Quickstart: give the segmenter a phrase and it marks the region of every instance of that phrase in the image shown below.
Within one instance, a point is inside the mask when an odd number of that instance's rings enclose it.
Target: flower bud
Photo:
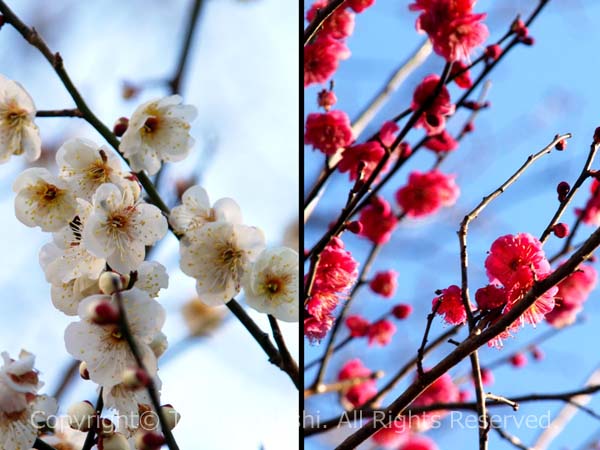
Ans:
[[[324,89],[318,93],[318,105],[328,111],[334,106],[337,101],[337,97],[333,91]]]
[[[99,433],[106,438],[111,436],[116,432],[116,428],[112,421],[106,418],[102,418],[100,421],[99,428]]]
[[[527,36],[523,38],[522,37],[521,41],[524,45],[531,46],[535,44],[535,39],[531,36]]]
[[[346,224],[346,229],[350,232],[354,234],[360,234],[363,228],[363,226],[360,221],[352,221],[347,223]]]
[[[137,433],[135,438],[136,446],[137,450],[158,450],[165,442],[164,436],[158,433],[150,431],[145,432]]]
[[[466,123],[463,129],[464,134],[465,133],[469,133],[473,131],[474,131],[475,127],[474,128],[474,123],[471,121],[470,121]]]
[[[110,295],[117,291],[120,291],[124,289],[124,281],[121,276],[117,273],[110,271],[106,271],[101,274],[98,282],[100,290],[106,295]]]
[[[562,239],[562,238],[566,237],[569,233],[569,228],[567,224],[565,223],[558,223],[553,226],[552,230],[553,232],[557,237]]]
[[[555,146],[556,150],[561,151],[565,150],[567,146],[567,143],[565,139],[561,139],[560,142],[559,140]]]
[[[149,344],[154,354],[158,358],[165,352],[168,347],[168,343],[166,335],[162,332],[158,332],[154,337],[151,343]]]
[[[119,322],[119,311],[116,305],[112,304],[109,300],[103,299],[99,299],[90,303],[88,310],[88,318],[97,325],[116,324]]]
[[[536,361],[540,361],[544,359],[545,356],[544,353],[539,347],[535,346],[531,351],[532,356]]]
[[[169,430],[172,430],[178,423],[181,417],[181,415],[174,409],[172,405],[166,404],[161,406],[162,413],[165,420],[165,424]]]
[[[593,139],[595,144],[599,144],[600,142],[600,127],[597,127],[594,132],[594,134]]]
[[[558,198],[561,202],[565,200],[567,196],[570,191],[570,186],[568,182],[562,181],[557,186],[557,188]]]
[[[394,270],[389,270],[376,273],[375,277],[370,281],[369,286],[373,292],[382,296],[386,298],[390,298],[394,296],[397,288],[397,278],[398,274]]]
[[[91,426],[96,413],[94,406],[88,401],[83,401],[72,404],[67,411],[68,422],[70,427],[76,430],[83,431],[87,431]]]
[[[128,440],[123,434],[119,433],[115,433],[107,437],[102,440],[103,450],[130,450],[130,446]]]
[[[519,353],[515,353],[510,359],[510,362],[514,367],[519,368],[523,367],[527,364],[527,360],[526,356],[522,353],[518,352]]]
[[[128,388],[133,389],[137,389],[144,386],[148,386],[150,383],[150,378],[146,371],[140,368],[131,368],[123,371],[122,376],[122,383]]]
[[[84,361],[82,361],[79,366],[79,373],[82,379],[87,380],[91,379],[90,378],[89,373],[87,366],[87,363]]]
[[[492,60],[497,60],[501,55],[503,50],[502,49],[500,45],[496,44],[491,44],[493,45],[490,45],[486,48],[485,53],[486,57]]]
[[[129,119],[125,117],[120,117],[115,123],[113,127],[113,132],[117,137],[121,137],[126,131],[128,127],[129,121]]]
[[[392,312],[395,318],[401,320],[405,319],[410,316],[413,310],[412,306],[408,304],[398,304],[393,307]]]

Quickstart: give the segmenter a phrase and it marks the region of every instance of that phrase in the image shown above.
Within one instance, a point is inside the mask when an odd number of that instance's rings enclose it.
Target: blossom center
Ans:
[[[110,215],[108,219],[108,226],[114,229],[122,229],[126,227],[128,222],[128,217],[120,212]]]
[[[53,202],[62,195],[63,191],[56,186],[52,184],[46,183],[39,183],[36,188],[36,194],[41,204],[45,205],[49,204]]]
[[[108,182],[110,177],[111,169],[106,165],[104,161],[100,160],[96,160],[89,166],[86,174],[88,178],[96,182],[103,183]]]
[[[147,118],[144,124],[143,130],[148,134],[154,133],[157,129],[159,126],[159,118],[155,116],[151,116]]]

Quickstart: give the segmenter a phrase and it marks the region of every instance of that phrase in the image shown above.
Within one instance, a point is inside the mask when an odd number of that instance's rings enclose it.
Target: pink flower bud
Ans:
[[[561,139],[558,143],[557,141],[556,147],[555,145],[556,150],[561,151],[565,150],[567,146],[567,143],[565,139]]]
[[[351,315],[346,318],[345,323],[349,330],[352,337],[363,337],[367,335],[369,328],[370,324],[368,320],[364,319],[361,315]]]
[[[540,361],[544,359],[545,355],[543,351],[538,347],[536,345],[531,351],[532,356],[536,361]]]
[[[525,355],[525,354],[518,352],[519,353],[515,353],[510,359],[510,362],[514,367],[519,368],[524,367],[527,363],[527,359]]]
[[[328,111],[334,106],[337,101],[337,97],[333,91],[324,89],[318,93],[318,105]]]
[[[363,231],[363,226],[361,222],[359,221],[351,221],[353,222],[348,222],[346,225],[346,229],[350,232],[355,234],[359,234]]]
[[[155,432],[147,431],[146,432],[140,433],[136,435],[136,447],[140,450],[158,450],[166,442],[163,435]]]
[[[119,311],[117,307],[107,300],[98,300],[89,305],[89,316],[91,321],[99,325],[113,324],[117,324],[119,321]]]
[[[387,298],[393,297],[397,288],[397,278],[398,274],[392,270],[387,271],[378,272],[369,284],[370,287],[373,292]]]
[[[503,50],[502,50],[501,46],[497,44],[492,44],[494,45],[489,45],[486,49],[485,53],[486,57],[492,60],[497,60],[501,55]]]
[[[555,235],[559,238],[563,238],[569,235],[569,228],[567,224],[565,223],[558,223],[553,226],[552,230]]]
[[[129,119],[125,117],[120,117],[115,123],[113,127],[113,132],[117,137],[121,137],[126,131],[128,127],[129,121]]]
[[[485,368],[484,367],[481,371],[482,381],[483,385],[489,386],[493,384],[495,380],[494,377],[492,370]]]
[[[413,308],[411,305],[407,304],[396,304],[392,310],[392,313],[396,319],[402,320],[407,318],[412,314]]]

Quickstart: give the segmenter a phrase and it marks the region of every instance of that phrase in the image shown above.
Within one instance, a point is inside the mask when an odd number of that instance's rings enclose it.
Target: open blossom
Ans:
[[[418,396],[410,406],[413,407],[423,407],[435,404],[439,404],[452,403],[458,401],[459,395],[459,389],[453,381],[450,373],[444,373]],[[413,417],[411,421],[411,429],[414,431],[423,432],[430,428],[433,424],[448,412],[444,410],[429,412],[424,412]]]
[[[40,262],[48,282],[56,285],[68,282],[77,278],[84,277],[96,280],[105,267],[106,262],[105,258],[99,258],[90,253],[81,243],[81,238],[85,223],[91,212],[93,206],[84,200],[79,199],[76,214],[68,226],[53,234],[53,241],[43,246],[39,255]]]
[[[358,263],[344,247],[343,241],[335,236],[322,252],[314,277],[313,288],[305,307],[304,330],[305,335],[312,341],[321,340],[330,328],[333,322],[332,312],[341,300],[345,298],[347,293],[358,277]]]
[[[13,185],[13,191],[17,193],[15,200],[15,212],[18,219],[24,224],[30,227],[39,226],[44,231],[57,231],[64,227],[73,219],[77,205],[75,197],[64,180],[51,174],[46,168],[31,168],[25,170],[18,176]]]
[[[359,315],[351,315],[346,318],[345,323],[347,327],[350,332],[350,336],[355,337],[362,337],[366,336],[369,330],[370,323],[366,319]]]
[[[389,203],[381,197],[375,197],[372,201],[361,210],[360,221],[362,228],[360,235],[365,237],[375,244],[384,244],[388,242],[397,226],[398,220]]]
[[[497,281],[506,287],[510,287],[515,283],[519,268],[528,268],[531,272],[532,276],[546,274],[551,271],[550,265],[542,248],[541,242],[533,236],[527,233],[520,233],[515,235],[508,235],[502,236],[496,239],[491,246],[489,254],[485,261],[485,267],[489,278],[491,282]]]
[[[81,320],[70,324],[65,331],[65,342],[67,351],[75,358],[86,362],[90,377],[93,381],[107,388],[121,383],[124,370],[137,366],[130,349],[117,324],[99,325],[91,321],[90,308],[99,301],[107,301],[116,306],[116,300],[115,295],[95,295],[87,298],[79,304],[78,313]],[[150,346],[156,334],[160,331],[165,320],[165,312],[162,306],[145,292],[135,287],[121,293],[124,308],[127,318],[130,331],[136,342],[146,369],[150,376],[155,376],[157,368],[156,357]]]
[[[371,6],[375,3],[375,0],[346,0],[346,4],[351,8],[357,13],[360,13]]]
[[[344,43],[329,36],[325,36],[316,39],[314,42],[309,44],[304,47],[304,87],[314,84],[325,83],[330,79],[337,70],[340,60],[346,59],[350,56],[350,52]]]
[[[504,307],[508,301],[505,289],[499,286],[492,284],[486,286],[477,290],[475,296],[478,307],[482,310],[492,310]]]
[[[392,338],[396,331],[396,326],[390,321],[386,319],[382,319],[370,325],[367,333],[368,337],[368,341],[369,345],[377,344],[381,346],[385,346],[391,342]]]
[[[288,322],[297,322],[299,318],[299,260],[297,252],[287,247],[280,247],[265,250],[260,254],[248,272],[244,284],[245,300],[248,305],[260,312],[272,315],[278,319]]]
[[[24,154],[28,161],[34,161],[38,159],[41,153],[41,141],[38,128],[34,121],[36,110],[33,100],[20,84],[1,75],[0,76],[0,163],[7,162],[12,155]]]
[[[263,232],[255,227],[224,222],[215,222],[207,224],[181,240],[180,249],[180,266],[183,272],[196,279],[196,289],[200,300],[209,305],[217,305],[226,303],[240,291],[242,279],[265,246],[265,240]]]
[[[425,147],[437,153],[443,153],[452,151],[458,148],[458,143],[447,130],[444,130],[440,133],[435,135],[429,136],[425,143]]]
[[[437,314],[444,316],[445,322],[451,325],[456,325],[462,323],[466,320],[467,315],[461,295],[461,287],[454,285],[452,285],[447,288],[442,290],[440,295],[433,300],[432,305],[433,309],[437,307]]]
[[[465,70],[468,66],[464,61],[458,61],[453,64],[450,74],[450,77],[454,77],[453,81],[454,81],[457,86],[463,89],[467,89],[471,88],[473,84],[470,75],[470,70]]]
[[[437,86],[440,82],[440,76],[433,74],[424,78],[420,85],[415,89],[411,106],[412,111],[416,111],[427,105],[426,109],[422,113],[415,125],[416,128],[423,127],[429,137],[440,133],[445,129],[446,117],[451,116],[455,111],[455,105],[451,103],[450,95],[448,90],[444,84],[432,100],[429,99],[435,94]]]
[[[441,0],[416,0],[408,7],[413,11],[422,11],[416,22],[416,27],[419,32],[427,33],[432,43],[434,51],[449,62],[468,59],[473,50],[484,43],[489,34],[487,27],[481,22],[487,15],[473,13],[472,9],[476,0],[461,0],[457,1]]]
[[[193,231],[208,223],[220,221],[236,224],[242,224],[242,216],[240,208],[234,200],[230,198],[224,198],[217,200],[212,207],[207,192],[200,186],[196,185],[189,188],[183,193],[182,200],[182,204],[173,208],[169,217],[169,222],[173,228],[177,233],[184,234],[189,231]]]
[[[423,217],[437,212],[440,208],[454,205],[459,195],[460,191],[454,180],[454,176],[444,174],[436,169],[428,172],[422,173],[418,171],[413,171],[409,176],[408,184],[400,189],[396,192],[396,200],[405,213],[410,217]]]
[[[325,113],[313,113],[309,114],[306,120],[304,140],[305,144],[311,145],[328,156],[332,155],[340,148],[348,146],[353,141],[353,134],[349,117],[345,112],[338,110],[332,110]]]
[[[414,434],[409,437],[407,441],[402,444],[397,450],[438,450],[438,447],[434,441],[427,437],[422,435],[416,435]]]
[[[67,141],[59,148],[56,154],[56,161],[60,171],[60,177],[68,181],[77,197],[90,201],[97,188],[104,183],[112,183],[116,185],[122,185],[126,175],[122,172],[120,162],[114,152],[110,151],[106,146],[99,146],[91,140],[80,138],[75,138]]]
[[[98,284],[98,279],[93,279],[83,276],[64,283],[51,284],[51,299],[53,306],[65,314],[71,316],[77,315],[78,306],[81,301],[91,295],[101,294]]]
[[[385,298],[389,298],[393,297],[396,291],[398,282],[397,281],[398,273],[393,270],[389,270],[376,273],[372,280],[368,283],[372,291],[380,295]]]
[[[511,310],[529,291],[536,281],[545,279],[551,272],[551,268],[543,250],[541,242],[536,238],[527,233],[522,233],[515,235],[508,235],[502,236],[495,240],[485,261],[485,265],[489,280],[495,287],[485,287],[476,300],[489,307],[500,305],[502,315]],[[545,292],[512,324],[496,338],[489,342],[488,345],[498,347],[502,346],[502,341],[527,323],[535,325],[544,319],[546,315],[555,307],[555,297],[559,289],[555,286]]]
[[[180,161],[186,157],[194,143],[194,139],[189,135],[190,123],[197,115],[195,106],[182,104],[182,98],[177,95],[167,97],[147,102],[139,106],[134,112],[129,120],[127,130],[122,137],[119,149],[128,159],[133,170],[137,172],[144,170],[151,175],[157,174],[162,161]]]
[[[39,381],[38,372],[34,369],[35,356],[25,351],[21,351],[17,360],[12,360],[7,352],[2,352],[3,365],[0,369],[0,447],[4,450],[28,450],[33,446],[38,434],[38,422],[44,422],[47,416],[56,412],[57,405],[55,400],[46,396],[38,395],[38,390],[44,385]]]
[[[385,154],[383,147],[377,141],[370,141],[362,144],[358,144],[347,147],[343,150],[338,166],[339,172],[349,172],[349,179],[353,181],[360,177],[359,169],[362,165],[362,178],[366,180],[370,177],[377,166]],[[383,167],[380,173],[384,171],[386,167]]]
[[[341,392],[342,401],[350,405],[354,408],[360,407],[364,404],[377,393],[376,382],[369,379],[354,385]],[[359,358],[356,358],[349,361],[343,366],[338,375],[338,380],[341,381],[358,377],[365,377],[371,375],[372,371],[365,366]]]
[[[155,261],[143,261],[137,269],[137,279],[134,284],[135,287],[144,291],[154,298],[158,297],[160,290],[168,288],[168,275],[165,267],[161,264]]]
[[[325,35],[330,36],[335,39],[343,39],[349,37],[352,33],[354,29],[354,13],[348,9],[343,7],[338,7],[324,22],[318,32],[320,38]],[[318,10],[325,8],[329,2],[328,0],[316,0],[306,14],[306,19],[311,23],[315,18]]]
[[[409,421],[405,416],[401,416],[379,430],[372,436],[373,441],[380,446],[386,449],[396,449],[408,439],[411,434]]]
[[[120,189],[112,184],[104,184],[98,188],[92,199],[93,210],[88,219],[82,235],[82,243],[89,252],[98,257],[105,258],[111,268],[121,273],[126,274],[138,267],[144,259],[146,245],[152,245],[163,237],[168,230],[167,221],[158,208],[152,205],[144,203],[139,199],[139,192],[129,188]]]
[[[597,282],[597,273],[593,266],[588,264],[581,264],[578,269],[564,279],[557,285],[558,289],[556,296],[556,307],[544,317],[550,324],[556,327],[560,327],[571,324],[575,321],[576,316],[583,308],[583,304],[588,298],[590,293],[595,289]]]

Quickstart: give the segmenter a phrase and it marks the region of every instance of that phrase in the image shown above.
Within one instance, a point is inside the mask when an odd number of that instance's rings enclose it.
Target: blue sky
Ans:
[[[296,143],[298,100],[295,87],[298,78],[297,35],[289,31],[297,28],[297,5],[291,1],[265,0],[246,2],[226,0],[207,2],[193,48],[184,89],[184,100],[197,106],[199,113],[191,131],[197,142],[192,156],[173,166],[165,176],[166,182],[203,170],[203,184],[213,200],[229,195],[239,202],[246,222],[264,229],[269,245],[281,245],[286,227],[297,219],[298,171]],[[164,401],[173,404],[183,416],[174,433],[182,449],[192,448],[257,450],[262,443],[265,449],[297,449],[297,393],[287,376],[268,363],[264,354],[236,320],[229,320],[218,333],[160,368]],[[134,0],[127,2],[82,2],[71,0],[44,2],[30,0],[7,2],[25,22],[35,25],[53,49],[60,50],[70,75],[100,119],[110,125],[120,116],[129,116],[139,103],[166,93],[161,87],[150,89],[131,102],[120,99],[122,80],[139,81],[167,77],[174,68],[191,1]],[[1,263],[0,348],[14,355],[23,347],[37,355],[37,366],[50,392],[54,389],[69,357],[64,348],[63,330],[72,321],[50,305],[49,287],[38,264],[38,250],[50,237],[18,222],[14,216],[12,182],[24,166],[22,160],[15,158],[0,169],[0,245],[5,255]],[[71,107],[72,101],[47,63],[7,25],[0,30],[0,73],[21,82],[31,94],[40,110]],[[177,242],[169,236],[155,258],[169,268],[170,289],[159,299],[169,313],[164,330],[172,344],[183,337],[186,330],[178,311],[181,305],[194,295],[194,281],[179,272]],[[44,119],[39,121],[43,142],[54,143],[77,135],[103,142],[96,132],[79,119]],[[96,398],[90,383],[79,382],[64,399],[63,410],[73,401]],[[297,325],[282,325],[292,351],[298,353]],[[250,313],[262,327],[269,327],[265,317]]]
[[[485,284],[483,265],[485,253],[494,239],[503,234],[528,232],[539,236],[557,207],[555,187],[560,180],[574,181],[584,162],[594,129],[600,124],[600,92],[597,88],[597,47],[600,37],[597,21],[600,11],[599,2],[552,0],[530,30],[537,43],[532,47],[518,46],[490,77],[492,84],[489,96],[493,108],[480,114],[475,123],[476,130],[444,164],[443,171],[456,174],[462,193],[455,207],[424,221],[405,221],[378,258],[373,270],[393,268],[400,273],[398,294],[391,300],[383,300],[363,290],[352,310],[373,319],[397,302],[408,302],[416,309],[411,320],[398,325],[397,335],[389,348],[372,348],[364,360],[370,368],[390,371],[414,355],[419,343],[434,291],[460,282],[457,230],[462,217],[517,169],[528,155],[542,148],[558,133],[573,132],[566,152],[554,152],[540,161],[516,184],[491,205],[472,226],[469,238],[472,286]],[[414,30],[415,14],[408,11],[408,1],[379,1],[373,7],[357,17],[355,33],[347,42],[353,57],[342,62],[335,78],[335,89],[339,102],[337,106],[355,117],[393,71],[423,40]],[[542,347],[548,358],[519,370],[504,366],[496,371],[496,384],[489,389],[494,393],[507,396],[538,392],[559,392],[579,387],[599,363],[595,349],[600,311],[598,293],[592,293],[585,309],[588,323],[562,332]],[[434,54],[393,96],[362,136],[369,136],[382,122],[408,107],[413,88],[428,73],[440,73],[444,61]],[[307,246],[314,242],[330,221],[350,186],[344,174],[331,183],[306,232]],[[489,13],[488,23],[493,41],[502,34],[518,12],[527,16],[536,3],[531,1],[495,2],[480,0],[475,9]],[[580,411],[550,449],[578,448],[598,427],[595,420]],[[443,428],[430,433],[441,449],[476,448],[477,431]],[[481,353],[482,365],[520,346],[548,327],[543,324],[537,329],[526,329],[507,342],[504,350],[483,349]],[[397,188],[404,184],[409,170],[428,168],[433,161],[433,155],[422,153],[395,177],[383,194],[389,201]],[[365,354],[366,342],[354,342],[334,358],[326,381],[331,381],[345,360]],[[329,418],[340,411],[335,395],[308,402],[308,410],[319,410],[322,418]],[[311,184],[322,163],[320,156],[305,146],[307,185]],[[330,449],[343,433],[332,432],[309,440],[307,449]],[[364,261],[369,243],[349,235],[345,240],[358,259]],[[522,408],[520,414],[554,414],[561,405],[557,402]],[[511,423],[507,429],[531,445],[540,430],[518,429]],[[305,91],[306,112],[315,111],[316,86]],[[306,346],[306,360],[311,361],[323,351],[323,346]],[[449,129],[455,133],[464,122],[464,112],[450,122]],[[427,361],[431,366],[452,348],[448,344]],[[491,449],[513,448],[492,434]],[[547,253],[553,254],[561,243],[552,237],[546,246]],[[575,243],[592,232],[593,227],[583,226]],[[582,206],[587,190],[575,200],[575,206]],[[438,335],[444,328],[437,322],[431,335]],[[469,367],[467,362],[456,369],[456,373],[464,373]],[[563,216],[571,224],[574,216],[572,209]],[[423,134],[411,133],[413,144]],[[600,408],[599,400],[593,399],[591,408]],[[460,92],[452,87],[451,93],[456,99]]]

